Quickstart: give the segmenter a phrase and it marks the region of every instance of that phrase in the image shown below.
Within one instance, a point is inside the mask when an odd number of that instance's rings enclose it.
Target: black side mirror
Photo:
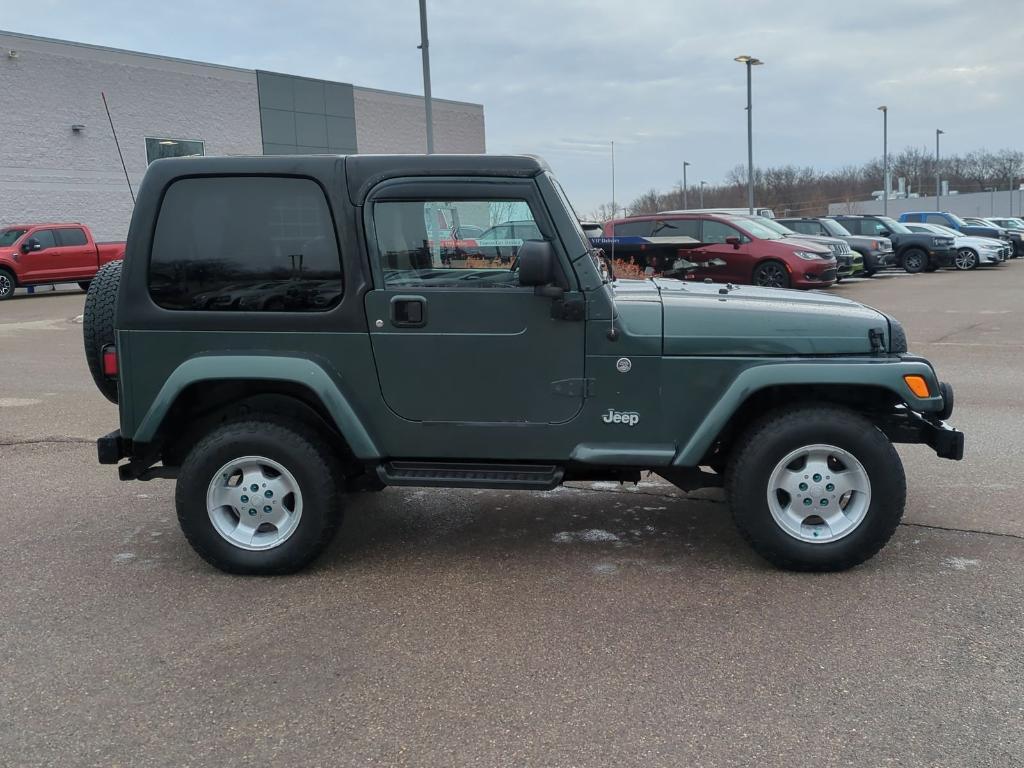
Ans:
[[[551,285],[554,281],[555,255],[551,243],[541,240],[527,240],[520,246],[517,256],[517,261],[520,285],[538,287]]]
[[[740,246],[741,242],[741,238],[737,236],[730,236],[725,239],[725,243],[732,245],[737,250]]]
[[[883,237],[888,237],[891,233],[888,229],[882,229],[878,231],[878,236]]]

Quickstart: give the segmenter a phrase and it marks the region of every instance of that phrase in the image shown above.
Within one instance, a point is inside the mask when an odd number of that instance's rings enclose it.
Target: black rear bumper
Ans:
[[[121,435],[119,429],[97,439],[97,446],[98,460],[100,464],[116,464],[129,455],[127,442]]]

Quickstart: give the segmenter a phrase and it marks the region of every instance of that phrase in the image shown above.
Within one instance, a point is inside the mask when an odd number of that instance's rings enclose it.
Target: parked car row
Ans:
[[[604,223],[588,222],[583,226],[593,245],[619,260],[630,262],[643,271],[673,277],[759,285],[769,287],[821,288],[855,275],[872,276],[885,269],[898,268],[910,273],[930,272],[945,268],[968,270],[983,265],[997,265],[1024,252],[1024,221],[1008,218],[1001,223],[986,219],[966,220],[946,212],[903,213],[898,221],[885,216],[848,214],[823,217],[775,218],[727,210],[671,211],[613,219]]]

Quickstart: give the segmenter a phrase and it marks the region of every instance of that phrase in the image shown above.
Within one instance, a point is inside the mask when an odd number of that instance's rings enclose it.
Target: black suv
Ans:
[[[863,256],[864,264],[864,275],[869,277],[881,270],[894,265],[895,259],[892,242],[888,237],[854,235],[841,224],[833,219],[825,218],[803,217],[799,218],[781,218],[778,222],[800,234],[838,238],[846,241],[850,248]]]
[[[897,265],[909,273],[915,273],[953,266],[956,253],[954,238],[937,235],[914,233],[903,224],[885,216],[865,215],[837,215],[826,217],[836,221],[852,234],[870,237],[887,237],[892,241]]]

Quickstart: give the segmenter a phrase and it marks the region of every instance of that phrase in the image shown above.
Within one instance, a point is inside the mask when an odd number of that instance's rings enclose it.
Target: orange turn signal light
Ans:
[[[919,398],[926,398],[930,397],[930,393],[928,385],[924,377],[920,375],[905,375],[903,378],[912,393]]]

